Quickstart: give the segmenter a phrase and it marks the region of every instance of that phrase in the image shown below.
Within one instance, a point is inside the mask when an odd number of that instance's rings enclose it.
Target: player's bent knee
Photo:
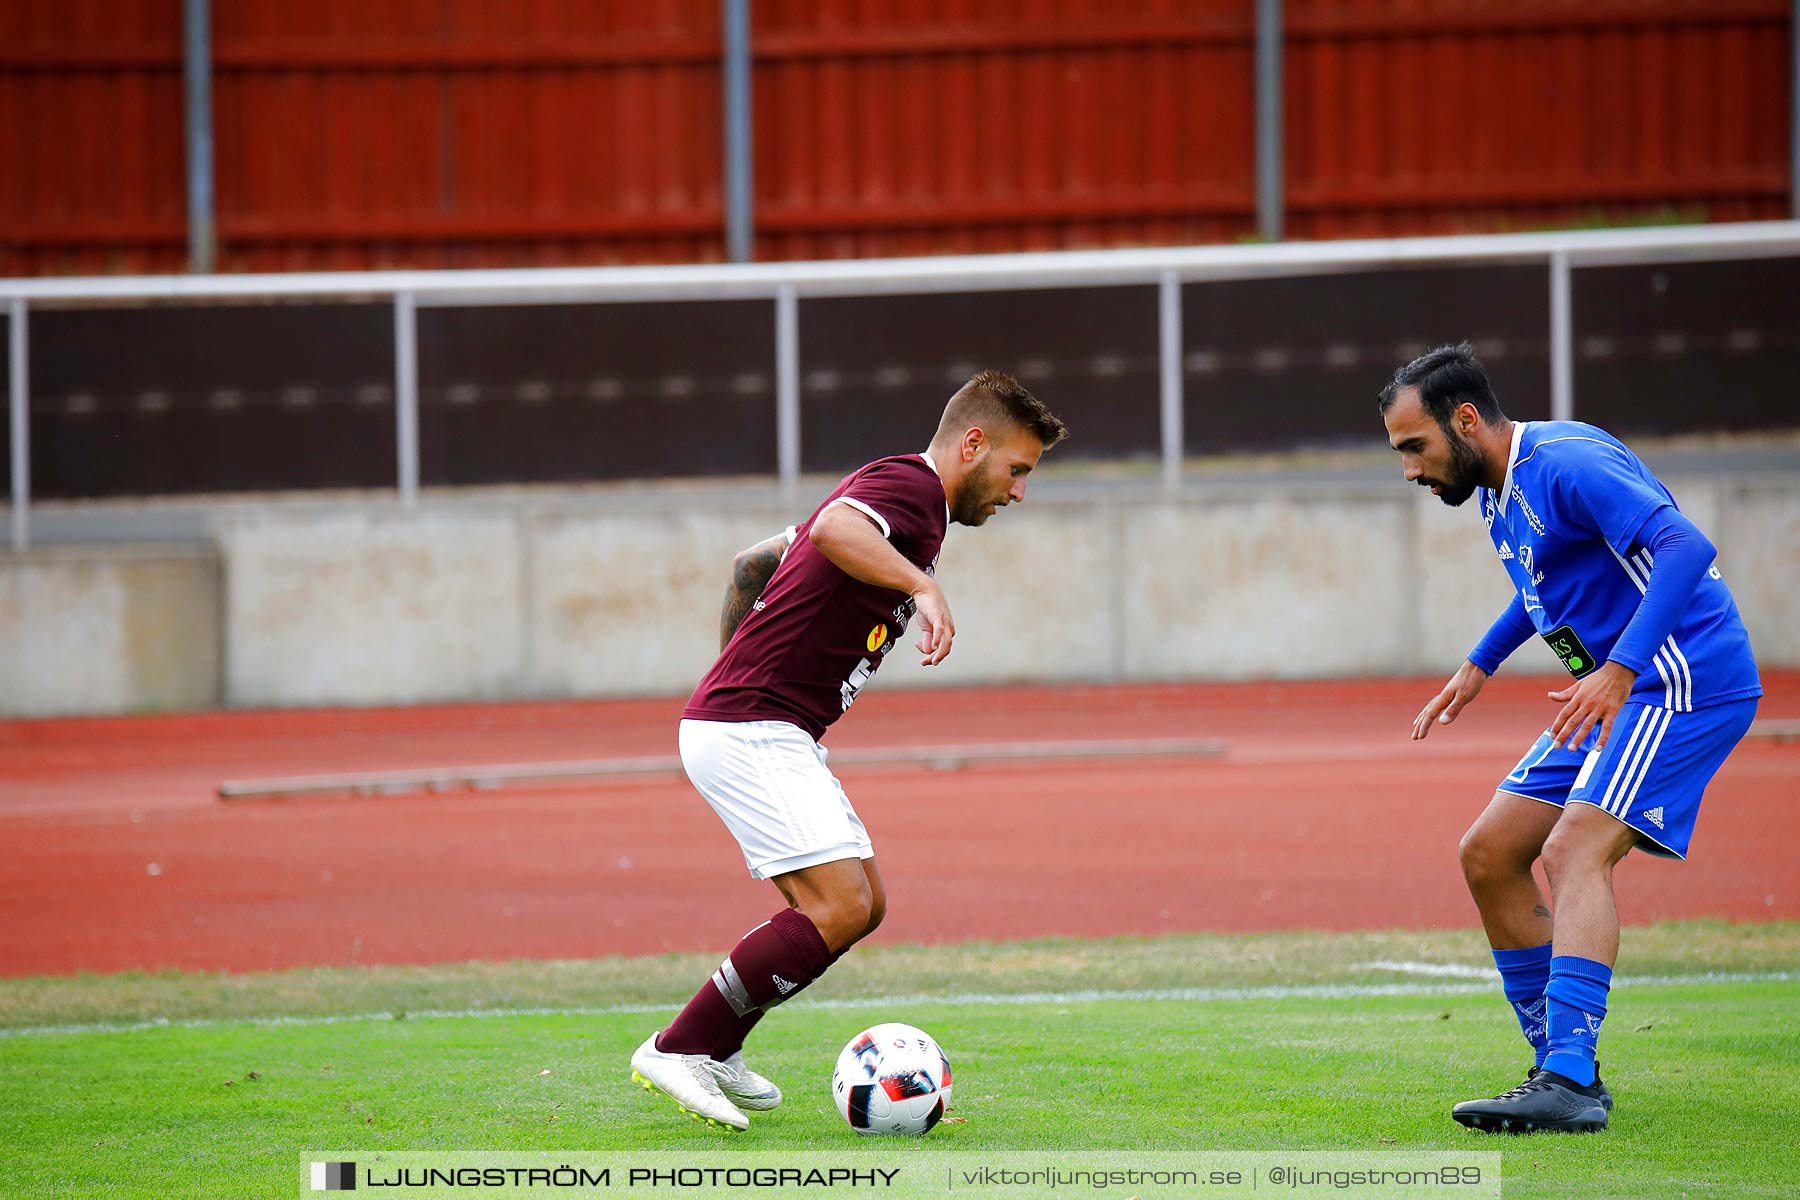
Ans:
[[[872,899],[866,887],[857,892],[845,892],[821,898],[803,906],[802,910],[819,929],[822,937],[835,952],[847,948],[861,938],[870,928]]]
[[[1459,861],[1469,887],[1477,889],[1529,872],[1533,856],[1495,836],[1492,831],[1478,825],[1466,831],[1459,845]]]
[[[1476,828],[1472,828],[1463,835],[1458,848],[1459,863],[1466,880],[1472,886],[1479,886],[1491,878],[1493,867],[1492,855],[1485,841]]]
[[[1584,872],[1604,870],[1611,865],[1608,842],[1568,823],[1560,823],[1544,844],[1542,855],[1545,870],[1553,889],[1563,881]]]

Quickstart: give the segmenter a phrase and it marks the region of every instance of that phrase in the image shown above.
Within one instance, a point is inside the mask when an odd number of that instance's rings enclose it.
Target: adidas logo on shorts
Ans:
[[[1664,828],[1663,811],[1663,807],[1659,806],[1645,811],[1643,815],[1645,820],[1656,826],[1659,830]]]

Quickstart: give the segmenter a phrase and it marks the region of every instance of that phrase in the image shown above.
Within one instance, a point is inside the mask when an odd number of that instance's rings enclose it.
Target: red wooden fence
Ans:
[[[718,0],[213,0],[217,217],[221,270],[264,270],[689,261],[723,256]],[[1232,240],[1254,232],[1253,0],[754,0],[753,15],[757,257],[833,257]],[[1298,238],[1520,228],[1671,213],[1716,220],[1780,217],[1788,213],[1789,0],[1288,0],[1285,59],[1287,233]],[[0,275],[182,270],[186,256],[179,0],[9,0],[0,6]]]

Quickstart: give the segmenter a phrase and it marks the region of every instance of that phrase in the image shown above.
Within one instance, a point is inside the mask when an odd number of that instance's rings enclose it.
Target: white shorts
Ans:
[[[765,879],[803,868],[844,859],[872,859],[872,842],[842,787],[826,765],[828,752],[803,729],[784,721],[728,722],[682,719],[679,731],[679,750],[687,776],[736,838],[753,877]]]

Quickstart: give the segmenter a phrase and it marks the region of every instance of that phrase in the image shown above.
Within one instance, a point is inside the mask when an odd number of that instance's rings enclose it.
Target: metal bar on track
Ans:
[[[1160,420],[1162,458],[1162,482],[1165,489],[1172,493],[1180,489],[1184,454],[1184,396],[1181,280],[1178,272],[1169,269],[1163,273],[1159,283]]]
[[[412,292],[402,291],[394,296],[395,334],[395,390],[398,491],[402,506],[410,508],[417,504],[420,476],[417,358],[416,303]]]
[[[23,554],[29,549],[30,539],[29,517],[29,381],[27,304],[23,298],[13,298],[8,306],[9,370],[9,409],[11,492],[11,543],[14,553]]]
[[[776,299],[777,441],[777,469],[784,503],[790,511],[797,504],[800,467],[800,398],[798,304],[797,292],[793,284],[779,287]]]
[[[509,782],[612,777],[681,773],[683,767],[678,756],[646,757],[516,764],[496,764],[362,773],[225,781],[218,785],[217,796],[224,801],[324,794],[391,795],[423,789],[440,792],[464,788],[493,789]],[[1219,758],[1229,752],[1229,743],[1219,739],[1168,738],[1043,742],[1021,742],[833,750],[832,761],[839,765],[914,765],[947,771],[982,762],[1141,757]]]
[[[920,294],[939,292],[1154,284],[1164,269],[1178,269],[1187,283],[1321,274],[1461,262],[1541,264],[1552,252],[1566,252],[1577,267],[1800,256],[1800,220],[1673,227],[1177,247],[859,260],[635,267],[598,267],[0,279],[0,293],[38,301],[170,300],[302,296],[391,296],[398,291],[412,291],[421,307],[503,303],[560,303],[700,299],[770,299],[785,285],[807,297]]]
[[[753,163],[751,70],[749,0],[721,0],[723,32],[723,77],[726,226],[727,257],[733,263],[753,262]]]
[[[1283,0],[1257,0],[1255,40],[1255,131],[1258,234],[1267,242],[1279,242],[1283,237],[1284,200],[1283,57]]]
[[[209,0],[183,0],[183,56],[189,271],[203,274],[215,271],[217,251],[214,174],[214,148]]]
[[[1553,420],[1565,421],[1574,419],[1573,349],[1571,300],[1571,266],[1567,252],[1554,252],[1550,257],[1550,368],[1551,416]]]

